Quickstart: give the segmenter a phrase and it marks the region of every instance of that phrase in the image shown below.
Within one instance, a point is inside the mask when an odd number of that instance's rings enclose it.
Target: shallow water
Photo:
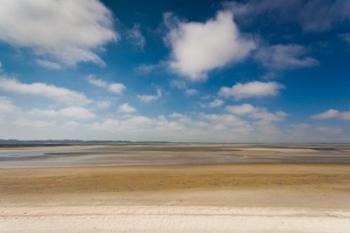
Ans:
[[[34,152],[19,150],[17,151],[11,151],[1,152],[0,150],[0,161],[13,160],[17,160],[15,159],[21,160],[21,159],[37,157],[41,157],[45,155],[45,153],[39,152]]]
[[[29,147],[4,147],[0,148],[0,167],[45,167],[68,166],[106,166],[110,165],[117,166],[142,165],[188,165],[211,164],[240,163],[350,163],[350,147],[346,145],[306,145],[286,146],[280,145],[276,146],[270,145],[245,145],[225,144],[221,145],[215,144],[163,144],[145,145],[126,144],[124,145],[93,145],[71,146],[51,146]]]

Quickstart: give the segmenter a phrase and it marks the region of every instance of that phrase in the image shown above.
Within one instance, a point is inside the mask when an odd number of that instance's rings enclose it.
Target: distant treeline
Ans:
[[[6,139],[0,139],[0,146],[38,146],[42,145],[49,146],[49,145],[58,146],[63,145],[61,146],[68,145],[83,145],[114,144],[138,144],[157,143],[170,143],[166,141],[140,141],[118,140],[72,140],[68,139],[64,140],[28,140]]]

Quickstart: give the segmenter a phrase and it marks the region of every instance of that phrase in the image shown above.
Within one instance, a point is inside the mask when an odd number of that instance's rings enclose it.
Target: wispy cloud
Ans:
[[[146,43],[146,40],[141,31],[140,26],[139,24],[135,24],[132,28],[127,31],[126,35],[127,39],[131,41],[137,48],[142,49],[143,49]]]
[[[344,34],[340,34],[340,36],[346,43],[350,44],[350,33],[342,33]]]
[[[176,80],[172,80],[170,84],[171,86],[171,87],[181,90],[183,90],[186,95],[191,96],[196,95],[198,94],[198,90],[197,90],[193,88],[188,87],[187,83],[183,81]]]
[[[60,102],[71,105],[74,104],[86,104],[91,102],[83,93],[75,91],[65,88],[38,82],[32,83],[23,83],[14,79],[0,76],[0,90],[19,94],[28,95],[38,96],[48,98],[55,101]]]
[[[306,53],[306,48],[302,46],[298,45],[276,45],[268,47],[263,47],[258,50],[255,57],[262,65],[270,69],[280,70],[301,68],[305,68],[319,65],[319,62],[315,59],[311,57],[305,55]]]
[[[220,99],[215,99],[209,103],[209,107],[215,108],[220,107],[224,104],[224,103],[225,102]]]
[[[56,62],[54,62],[46,60],[40,59],[38,59],[36,60],[37,64],[38,64],[43,67],[47,69],[55,70],[59,70],[63,68],[62,65]]]
[[[120,93],[121,95],[126,88],[126,87],[124,84],[120,83],[109,83],[101,79],[97,78],[93,75],[89,75],[87,78],[88,82],[93,85],[97,87],[102,88],[114,94],[120,95]]]
[[[141,101],[145,103],[147,103],[157,100],[162,97],[162,93],[161,89],[157,89],[156,94],[154,95],[137,95],[138,99]]]
[[[68,107],[59,109],[33,109],[28,111],[27,113],[29,116],[33,116],[39,119],[44,117],[45,119],[50,118],[67,118],[83,120],[96,118],[95,117],[95,113],[88,109],[80,106],[70,106],[72,107]]]
[[[97,101],[96,103],[96,107],[100,109],[105,109],[110,107],[111,106],[111,102],[107,100],[103,100],[105,101]]]
[[[277,17],[281,22],[294,22],[300,25],[303,30],[309,32],[319,32],[328,30],[337,25],[338,23],[350,20],[350,16],[348,13],[350,9],[350,2],[345,0],[310,0],[306,1],[302,0],[291,0],[277,1],[273,0],[269,1],[251,0],[243,3],[235,1],[225,2],[226,9],[231,9],[234,14],[241,19],[247,19],[251,20],[253,18],[258,19],[263,15],[272,15],[271,19],[275,21]],[[316,12],[315,9],[319,9]]]

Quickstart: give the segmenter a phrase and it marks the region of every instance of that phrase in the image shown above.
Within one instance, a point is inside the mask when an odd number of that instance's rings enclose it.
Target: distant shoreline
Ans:
[[[328,145],[349,145],[350,147],[350,142],[338,143],[340,142],[314,142],[292,143],[288,143],[282,142],[278,143],[260,142],[191,142],[169,141],[143,141],[121,140],[73,140],[75,139],[53,140],[50,139],[46,140],[28,140],[6,139],[0,139],[0,147],[27,147],[50,146],[71,146],[80,145],[146,145],[169,144],[180,144],[187,145],[191,144],[206,145],[238,145],[259,146],[265,146],[278,148],[279,147],[307,146]]]

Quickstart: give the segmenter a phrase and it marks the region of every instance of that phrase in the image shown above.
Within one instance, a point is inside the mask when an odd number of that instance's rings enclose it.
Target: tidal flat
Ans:
[[[115,145],[99,145],[0,147],[0,228],[4,232],[177,232],[350,232],[350,146],[343,144],[295,145],[221,144],[119,144]]]

